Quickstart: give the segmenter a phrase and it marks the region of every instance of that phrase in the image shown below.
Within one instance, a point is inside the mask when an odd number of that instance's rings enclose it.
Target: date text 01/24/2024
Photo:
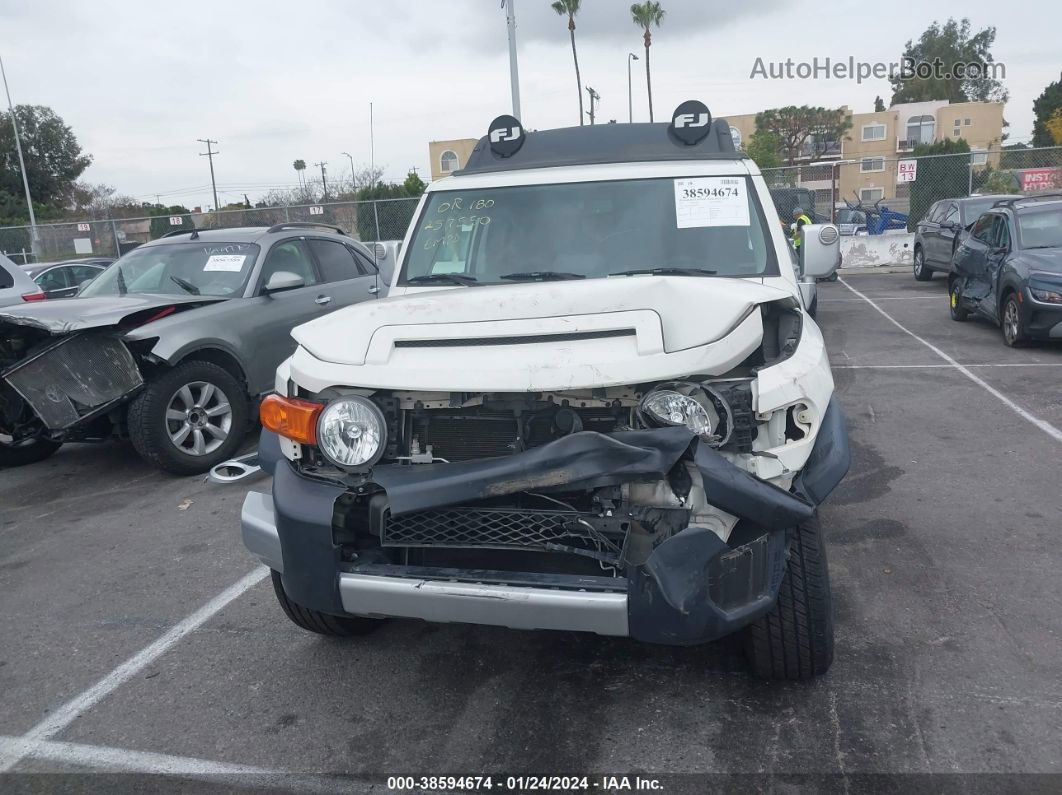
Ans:
[[[633,791],[662,791],[662,785],[658,779],[635,776],[537,776],[520,775],[516,776],[392,776],[387,778],[387,789],[393,791],[462,792],[471,791],[491,791],[495,789],[508,792],[580,792],[591,791],[610,792]]]

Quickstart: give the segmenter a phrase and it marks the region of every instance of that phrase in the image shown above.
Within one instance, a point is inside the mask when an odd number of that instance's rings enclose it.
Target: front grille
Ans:
[[[394,348],[470,347],[552,343],[621,337],[636,336],[636,329],[615,329],[609,330],[516,336],[469,338],[449,338],[414,340],[399,340],[394,343]]]
[[[52,430],[62,430],[70,427],[99,409],[131,392],[143,384],[143,378],[131,353],[118,336],[86,333],[66,337],[39,354],[16,365],[4,373],[4,378],[34,410],[46,427]]]
[[[572,511],[453,508],[418,512],[386,517],[381,528],[381,545],[393,547],[475,547],[548,549],[550,544],[591,549],[601,548],[603,536],[600,532],[583,524],[584,514]]]

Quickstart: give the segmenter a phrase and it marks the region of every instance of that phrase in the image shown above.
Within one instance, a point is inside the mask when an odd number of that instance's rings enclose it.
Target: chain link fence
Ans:
[[[1048,191],[1062,191],[1062,147],[996,149],[957,154],[914,156],[899,154],[864,155],[857,159],[844,159],[763,170],[764,177],[772,191],[779,214],[787,223],[795,206],[813,214],[816,220],[867,226],[871,234],[894,229],[912,231],[937,200],[981,194],[1033,194]]]
[[[415,197],[354,202],[342,202],[228,210],[215,212],[118,219],[104,219],[38,224],[35,229],[28,226],[0,227],[0,252],[17,263],[48,262],[87,256],[117,257],[141,244],[175,231],[197,229],[201,230],[267,226],[295,222],[312,222],[341,228],[353,237],[364,242],[403,239],[420,199]]]

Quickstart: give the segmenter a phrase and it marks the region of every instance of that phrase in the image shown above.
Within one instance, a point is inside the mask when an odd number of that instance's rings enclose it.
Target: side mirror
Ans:
[[[803,237],[801,251],[804,276],[819,279],[828,278],[835,273],[841,262],[839,229],[834,224],[813,224],[802,227]]]
[[[301,288],[306,285],[303,277],[297,274],[286,271],[277,271],[272,274],[268,280],[263,290],[264,294],[270,294],[278,292]]]

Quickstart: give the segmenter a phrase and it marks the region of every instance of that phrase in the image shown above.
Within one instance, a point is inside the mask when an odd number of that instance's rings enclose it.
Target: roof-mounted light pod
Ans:
[[[502,115],[493,120],[489,127],[488,138],[492,152],[501,157],[507,158],[515,154],[522,146],[526,137],[521,122],[512,115]]]
[[[687,146],[694,146],[703,140],[711,131],[712,123],[711,113],[705,104],[697,100],[689,100],[680,104],[674,111],[671,124],[668,129],[670,135]]]

